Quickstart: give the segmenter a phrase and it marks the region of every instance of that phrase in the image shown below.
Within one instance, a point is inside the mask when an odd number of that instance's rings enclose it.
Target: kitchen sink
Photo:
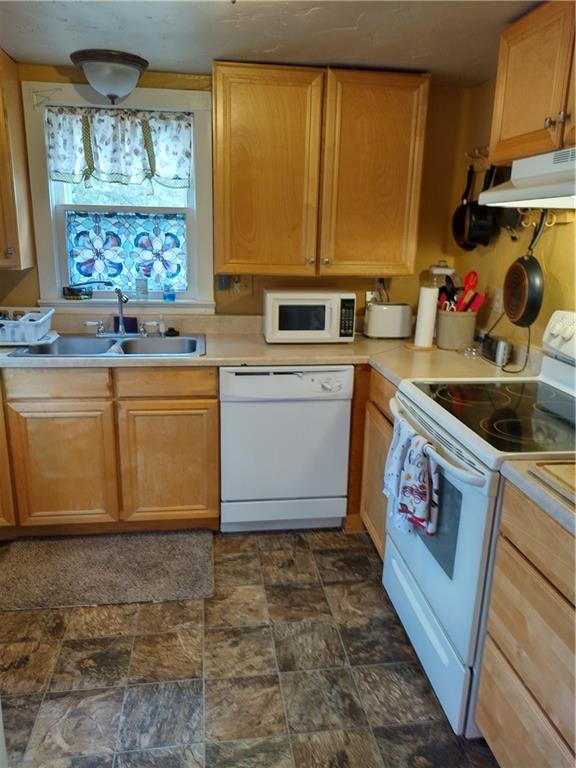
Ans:
[[[126,338],[120,337],[112,337],[102,338],[84,335],[74,336],[59,336],[52,344],[34,345],[23,349],[19,349],[11,354],[15,356],[32,357],[82,357],[126,355],[133,356],[200,356],[205,354],[205,336],[201,335],[170,337],[159,336]]]

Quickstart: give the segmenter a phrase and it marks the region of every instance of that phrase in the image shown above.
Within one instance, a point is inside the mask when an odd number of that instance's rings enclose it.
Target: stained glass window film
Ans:
[[[134,291],[136,278],[143,275],[149,279],[149,291],[161,291],[164,283],[168,281],[176,291],[186,291],[188,287],[188,243],[185,212],[133,211],[65,208],[66,243],[69,279],[71,285],[82,283],[89,280],[106,280],[113,284],[102,288],[108,291],[118,287],[125,291]]]

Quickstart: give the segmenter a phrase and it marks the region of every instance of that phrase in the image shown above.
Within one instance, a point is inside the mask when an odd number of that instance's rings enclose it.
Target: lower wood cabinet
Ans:
[[[118,401],[119,440],[122,487],[122,518],[128,521],[169,520],[217,517],[219,513],[219,478],[218,401],[214,399],[189,399],[175,400],[136,399]]]
[[[364,438],[364,464],[362,482],[362,492],[360,514],[363,522],[376,548],[383,558],[384,552],[387,500],[382,492],[385,462],[392,438],[393,428],[387,418],[381,414],[374,404],[369,402],[367,405]]]
[[[117,520],[119,515],[118,506],[115,446],[114,407],[112,401],[92,400],[32,400],[7,403],[12,463],[15,480],[19,522],[21,526],[103,523]]]
[[[12,485],[9,461],[9,456],[1,391],[0,391],[0,528],[8,526],[13,526],[15,522],[12,493]]]

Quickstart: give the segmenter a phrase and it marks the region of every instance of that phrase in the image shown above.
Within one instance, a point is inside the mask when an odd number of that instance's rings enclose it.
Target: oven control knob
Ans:
[[[573,324],[569,324],[564,326],[561,333],[562,339],[566,341],[570,340],[574,335],[574,326]]]
[[[552,326],[550,330],[550,332],[551,336],[555,337],[559,335],[561,331],[562,327],[560,323],[557,320]]]

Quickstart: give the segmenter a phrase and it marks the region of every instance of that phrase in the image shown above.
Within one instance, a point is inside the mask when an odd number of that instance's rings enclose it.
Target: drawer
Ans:
[[[480,679],[479,693],[476,714],[476,720],[501,768],[573,768],[574,762],[571,752],[535,700],[516,674],[490,636],[486,640]]]
[[[389,401],[396,393],[397,387],[372,368],[370,379],[369,398],[390,421],[393,421],[394,419],[389,406]]]
[[[110,376],[108,368],[60,369],[34,369],[4,369],[3,378],[7,400],[24,399],[33,399],[108,398],[112,395]]]
[[[514,545],[573,605],[575,601],[575,586],[574,582],[575,564],[574,537],[512,484],[506,481],[504,491],[501,531]]]
[[[218,373],[216,368],[206,367],[193,369],[164,367],[158,368],[149,367],[145,368],[115,369],[114,374],[116,393],[118,398],[127,397],[218,397]]]
[[[505,538],[499,537],[491,599],[488,630],[508,661],[570,746],[574,745],[574,717],[575,713],[574,690],[574,609],[526,559]]]

